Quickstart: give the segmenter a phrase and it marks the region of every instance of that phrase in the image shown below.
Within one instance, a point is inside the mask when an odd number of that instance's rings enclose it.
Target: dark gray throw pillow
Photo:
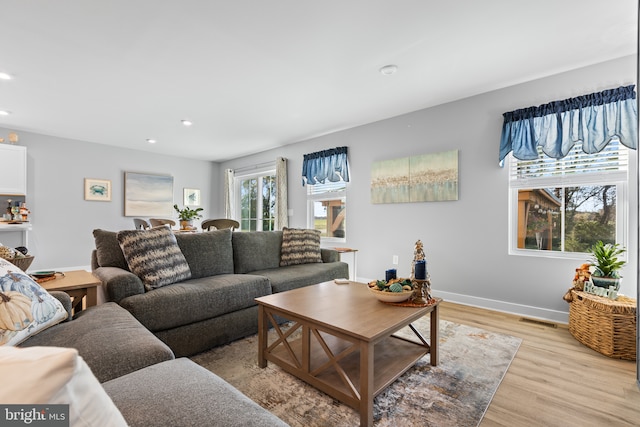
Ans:
[[[285,266],[312,263],[318,263],[322,262],[320,246],[320,231],[311,229],[295,229],[284,227],[283,231],[280,266]]]
[[[104,267],[116,267],[128,270],[128,265],[116,236],[117,232],[98,229],[93,230],[93,235],[95,240],[97,261],[99,266]]]
[[[177,243],[175,234],[166,226],[144,230],[124,230],[117,233],[117,238],[130,270],[142,280],[146,289],[150,290],[191,278],[191,272],[187,262]]]

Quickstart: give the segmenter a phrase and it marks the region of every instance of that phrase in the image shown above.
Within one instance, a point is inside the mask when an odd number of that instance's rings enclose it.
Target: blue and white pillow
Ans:
[[[68,314],[61,302],[52,296],[36,282],[19,268],[6,260],[0,258],[0,345],[17,345],[31,336],[66,319]]]

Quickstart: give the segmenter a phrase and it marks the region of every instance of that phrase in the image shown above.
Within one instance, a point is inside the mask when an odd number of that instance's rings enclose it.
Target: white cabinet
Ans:
[[[27,154],[25,146],[10,145],[0,143],[0,195],[26,195],[27,189]]]

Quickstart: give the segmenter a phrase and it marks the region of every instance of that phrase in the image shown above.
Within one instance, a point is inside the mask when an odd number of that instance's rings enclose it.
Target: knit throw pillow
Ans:
[[[283,231],[280,266],[285,266],[312,263],[318,263],[322,262],[320,246],[320,231],[309,229],[295,229],[284,227]]]
[[[117,238],[130,270],[141,279],[146,289],[150,290],[191,278],[191,272],[187,262],[177,243],[175,234],[166,226],[144,230],[125,230],[117,232]]]

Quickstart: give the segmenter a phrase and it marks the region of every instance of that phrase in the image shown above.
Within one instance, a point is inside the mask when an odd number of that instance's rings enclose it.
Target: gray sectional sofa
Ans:
[[[176,357],[189,356],[252,334],[257,333],[258,317],[255,298],[271,294],[348,276],[348,264],[339,261],[338,251],[320,248],[321,261],[280,267],[283,231],[245,232],[233,232],[227,229],[198,233],[176,234],[177,243],[191,270],[191,279],[146,291],[143,281],[131,272],[117,238],[116,231],[94,230],[96,247],[92,255],[92,271],[102,282],[108,300],[116,303],[127,310],[150,331],[170,347]]]
[[[287,424],[245,396],[221,378],[186,358],[175,359],[172,351],[123,308],[112,302],[99,305],[80,312],[71,320],[71,300],[67,294],[60,292],[50,292],[67,308],[68,320],[48,328],[22,342],[19,347],[49,346],[75,348],[94,374],[130,427],[228,427],[263,426],[286,427]],[[98,392],[84,388],[84,392],[89,394]]]
[[[305,260],[280,267],[283,232],[232,232],[228,230],[217,230],[203,233],[171,235],[171,239],[188,264],[191,278],[152,289],[130,270],[115,232],[94,230],[96,247],[92,255],[92,270],[101,279],[109,301],[71,316],[71,301],[67,293],[51,292],[67,309],[67,319],[32,336],[21,343],[19,347],[37,347],[46,346],[75,348],[129,426],[213,426],[266,426],[287,427],[286,423],[245,396],[221,378],[185,357],[257,332],[257,297],[348,276],[348,265],[341,262],[336,251],[319,248],[314,261]]]

